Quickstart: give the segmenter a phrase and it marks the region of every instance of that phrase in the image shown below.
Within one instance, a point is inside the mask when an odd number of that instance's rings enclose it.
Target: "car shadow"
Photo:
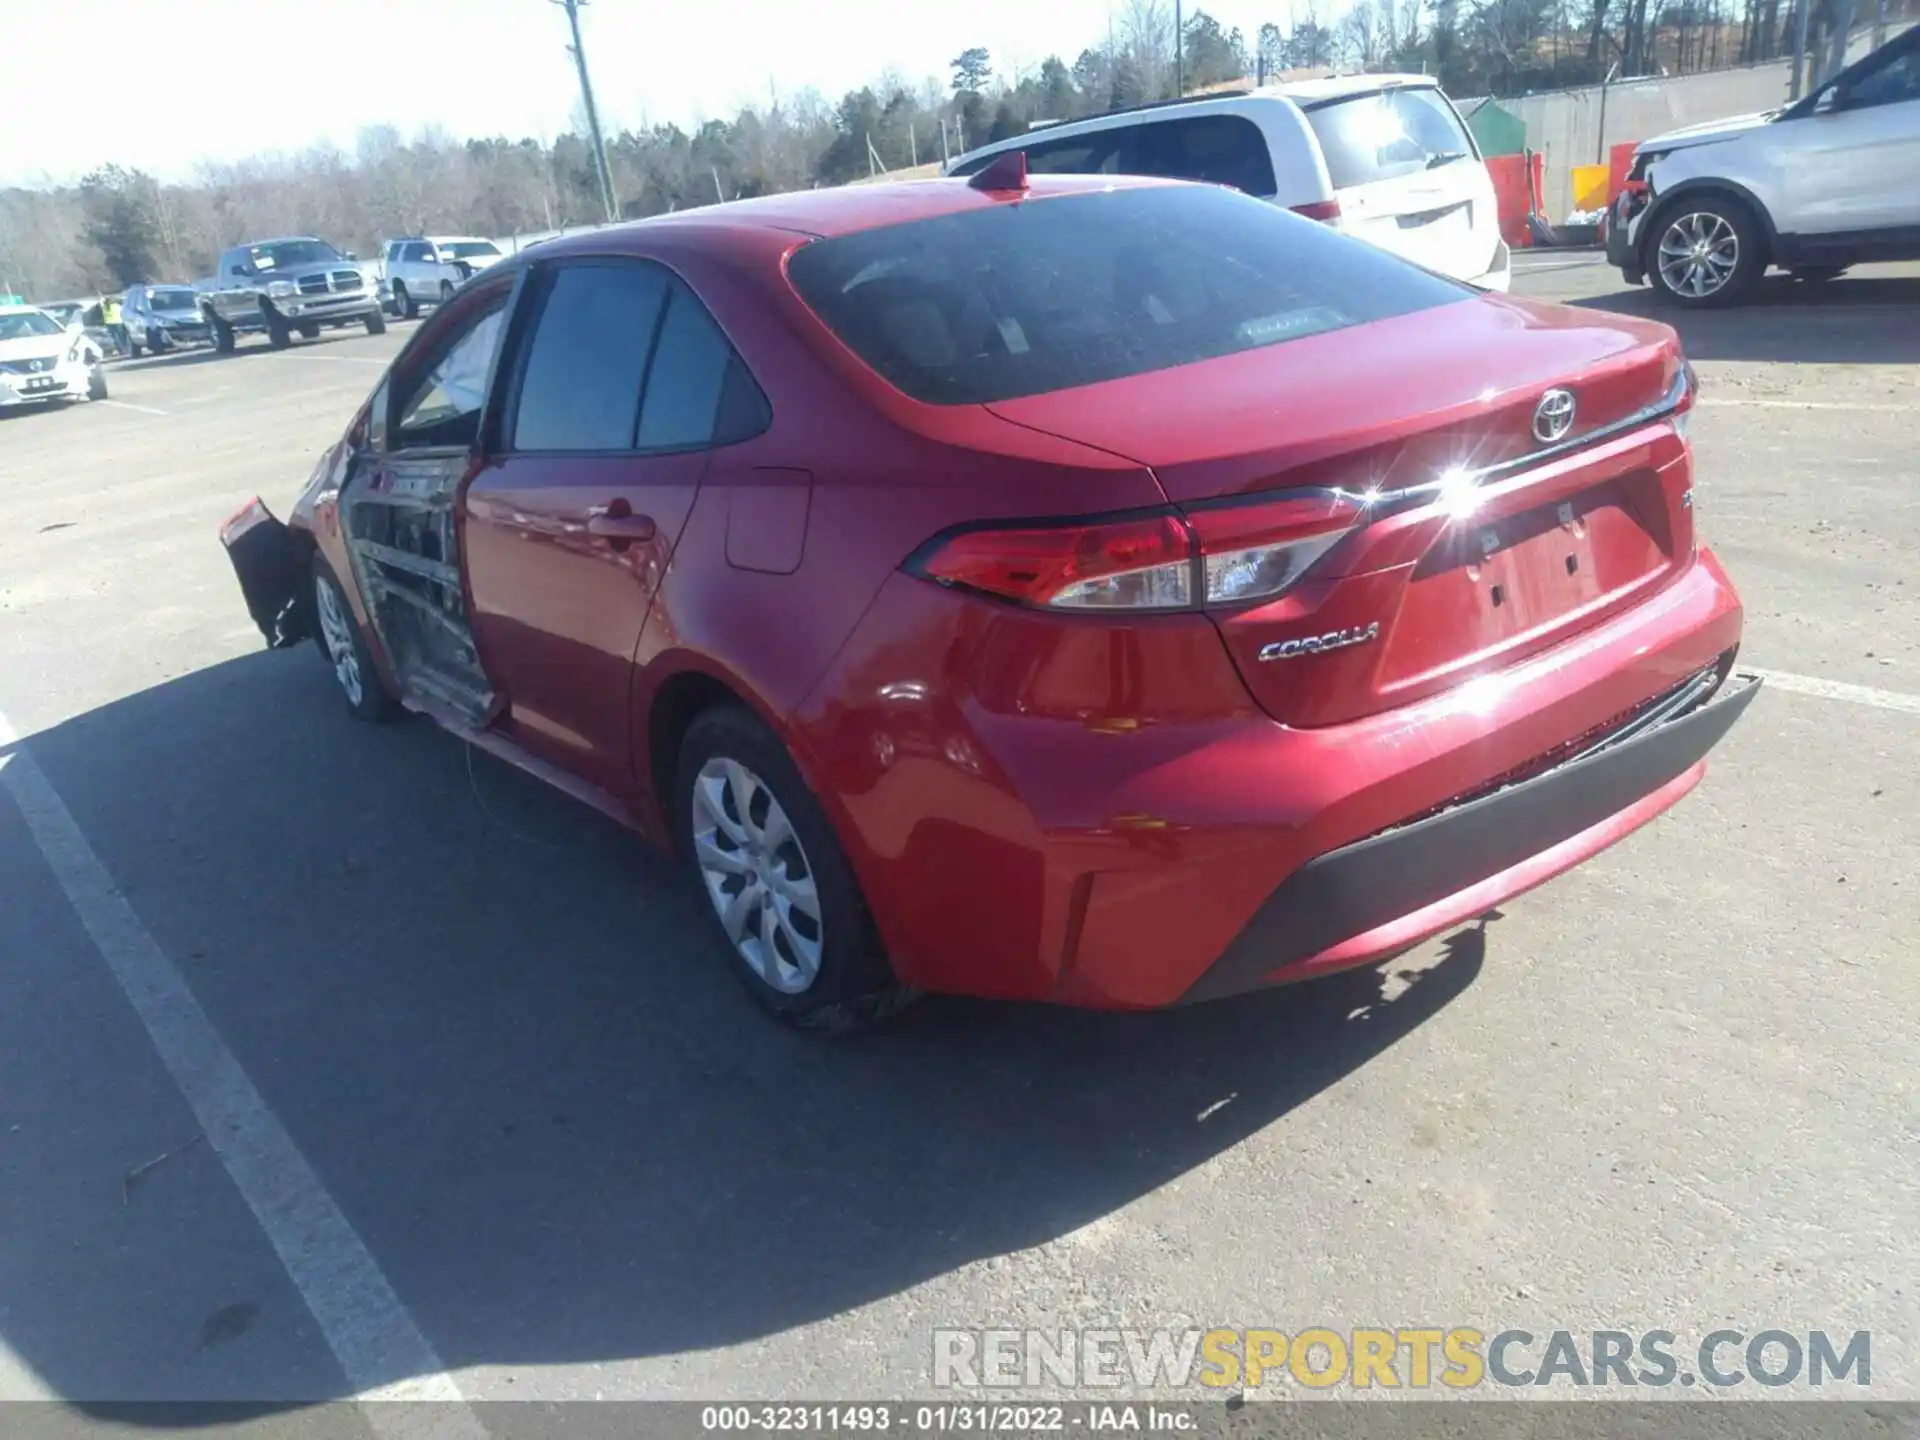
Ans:
[[[695,893],[628,832],[421,721],[365,727],[346,716],[323,665],[305,648],[235,659],[131,696],[30,737],[29,748],[84,834],[449,1366],[557,1364],[658,1356],[752,1341],[892,1295],[973,1262],[1059,1241],[1260,1132],[1405,1037],[1474,982],[1485,950],[1485,924],[1402,962],[1209,1006],[1121,1015],[929,998],[877,1031],[837,1042],[791,1032],[758,1014],[718,959]],[[18,1302],[0,1309],[1,1339],[56,1393],[77,1402],[123,1398],[103,1360],[140,1308],[131,1292],[124,1313],[62,1320]],[[75,1253],[66,1262],[94,1273],[113,1258]]]
[[[1824,283],[1807,283],[1777,274],[1765,277],[1750,300],[1730,309],[1688,311],[1660,302],[1647,287],[1622,288],[1619,292],[1569,301],[1579,307],[1611,311],[1664,322],[1678,330],[1687,354],[1693,359],[1836,364],[1898,364],[1920,362],[1920,277],[1849,275]]]
[[[253,354],[285,353],[274,351],[263,335],[242,335],[232,353],[222,354],[206,344],[179,348],[157,355],[149,354],[136,358],[124,357],[109,362],[111,373],[185,368],[211,362],[232,361]],[[368,338],[363,328],[356,327],[351,329],[325,330],[313,340],[295,336],[289,348],[294,350],[318,348],[353,339]],[[395,326],[405,323],[389,318],[388,325],[390,332]]]

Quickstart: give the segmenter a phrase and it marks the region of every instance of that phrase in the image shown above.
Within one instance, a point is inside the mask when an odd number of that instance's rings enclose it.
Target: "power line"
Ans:
[[[587,0],[550,0],[565,9],[568,18],[572,39],[570,50],[575,59],[600,191],[606,218],[610,223],[618,218],[604,142],[591,87],[581,36],[578,11]]]

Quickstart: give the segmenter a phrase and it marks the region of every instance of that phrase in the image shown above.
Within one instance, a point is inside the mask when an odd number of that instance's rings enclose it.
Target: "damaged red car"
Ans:
[[[1016,156],[973,179],[884,185],[751,200],[552,241],[477,276],[414,334],[281,524],[255,503],[224,534],[254,613],[273,643],[315,640],[353,714],[373,721],[412,709],[611,813],[678,855],[711,911],[716,951],[770,1010],[819,1025],[872,1015],[917,989],[1130,1009],[1207,999],[1375,961],[1468,920],[1596,853],[1681,799],[1757,687],[1733,671],[1743,612],[1722,568],[1695,537],[1688,424],[1695,379],[1668,327],[1476,292],[1228,189],[1144,180],[1027,176]]]

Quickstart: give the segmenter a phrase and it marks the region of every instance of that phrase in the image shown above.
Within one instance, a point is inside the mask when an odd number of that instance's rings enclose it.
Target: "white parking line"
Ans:
[[[168,417],[171,412],[152,407],[135,404],[111,398],[103,398],[99,403],[118,408],[142,413],[155,416]]]
[[[1761,677],[1771,687],[1784,691],[1916,715],[1920,715],[1920,696],[1790,673],[1741,666],[1736,668]]]
[[[297,1287],[360,1400],[442,1402],[431,1406],[370,1404],[364,1410],[370,1427],[391,1440],[427,1435],[455,1440],[484,1440],[485,1434],[454,1381],[352,1226],[270,1110],[187,986],[105,870],[63,802],[6,719],[0,714],[0,774],[68,901],[142,1022],[167,1069]]]
[[[388,364],[390,360],[372,357],[344,356],[304,353],[296,351],[282,351],[275,358],[286,360],[326,361],[336,363],[349,363],[384,366]]]
[[[1885,404],[1866,402],[1832,402],[1753,398],[1703,397],[1695,402],[1704,407],[1743,408],[1765,408],[1797,410],[1911,414],[1920,402],[1918,397],[1914,405]]]

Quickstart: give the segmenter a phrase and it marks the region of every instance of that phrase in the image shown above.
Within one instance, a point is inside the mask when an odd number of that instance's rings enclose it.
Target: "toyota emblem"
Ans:
[[[1543,444],[1552,444],[1564,438],[1573,426],[1577,407],[1574,395],[1566,389],[1555,388],[1547,391],[1540,399],[1533,414],[1532,431],[1535,438]]]

